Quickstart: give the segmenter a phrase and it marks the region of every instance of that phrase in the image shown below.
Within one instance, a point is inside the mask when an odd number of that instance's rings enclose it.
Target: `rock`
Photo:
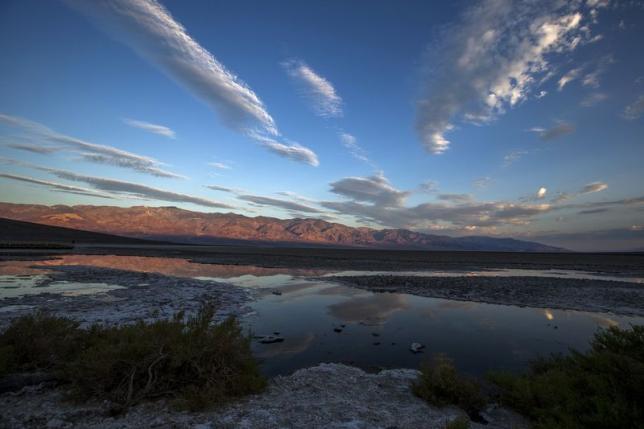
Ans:
[[[281,296],[282,294],[282,292],[277,290],[273,290],[271,293],[274,295]]]
[[[419,343],[415,342],[410,345],[410,351],[414,353],[421,353],[425,346]]]
[[[266,344],[279,343],[284,341],[284,338],[279,336],[273,335],[267,335],[259,337],[259,342],[263,344]]]
[[[371,334],[373,337],[379,337],[380,335],[381,334],[375,332]]]
[[[340,333],[344,330],[343,329],[339,327],[335,327],[333,330],[335,331],[333,332]]]
[[[374,346],[377,346],[381,344],[380,342],[376,342],[372,343]]]

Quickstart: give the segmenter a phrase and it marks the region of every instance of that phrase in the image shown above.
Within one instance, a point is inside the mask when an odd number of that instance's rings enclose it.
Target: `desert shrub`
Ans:
[[[36,313],[18,318],[0,335],[0,375],[16,372],[55,371],[59,369],[59,363],[68,360],[79,347],[83,336],[78,327],[78,323],[69,319],[51,316],[43,312]]]
[[[66,319],[47,316],[29,316],[18,319],[0,337],[0,349],[9,350],[10,364],[9,369],[19,368],[26,370],[40,368],[52,370],[69,386],[72,398],[83,400],[88,398],[107,399],[114,405],[114,410],[119,411],[140,401],[161,398],[171,399],[179,407],[194,410],[205,409],[237,397],[262,391],[266,383],[250,351],[250,337],[243,333],[237,321],[233,317],[217,325],[211,324],[215,308],[205,304],[195,316],[186,320],[181,313],[171,319],[147,323],[142,321],[131,325],[115,326],[94,325],[88,329],[80,329],[77,324]],[[17,341],[16,334],[30,332],[33,336],[30,340],[39,345],[35,348],[27,341]],[[52,328],[48,325],[57,326],[54,332],[58,341],[39,338]]]
[[[434,356],[432,361],[421,364],[421,373],[419,377],[412,385],[412,389],[415,394],[432,405],[440,407],[451,405],[455,405],[466,411],[470,415],[477,415],[486,402],[484,397],[481,393],[480,387],[476,382],[458,374],[451,360],[442,355]]]
[[[462,416],[450,421],[446,424],[444,429],[469,429],[470,427],[470,420],[467,418]]]
[[[640,428],[644,419],[644,326],[635,326],[624,330],[615,327],[596,333],[590,351],[584,354],[574,351],[565,356],[557,355],[535,361],[527,374],[517,376],[506,373],[491,373],[490,378],[501,390],[500,398],[502,403],[513,408],[533,421],[535,428],[564,429],[592,428],[614,429]]]

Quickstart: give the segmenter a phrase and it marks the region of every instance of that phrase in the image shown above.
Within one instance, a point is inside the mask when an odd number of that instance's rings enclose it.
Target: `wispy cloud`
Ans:
[[[305,96],[309,99],[314,109],[319,116],[326,117],[337,117],[342,116],[342,99],[337,93],[333,85],[326,79],[318,74],[309,66],[301,60],[289,60],[282,63],[288,74],[300,84],[304,91]]]
[[[528,151],[524,151],[518,150],[517,151],[513,151],[508,154],[504,156],[503,160],[504,162],[504,166],[508,167],[509,166],[520,159],[527,154],[528,154]]]
[[[71,5],[95,22],[111,36],[129,47],[212,107],[225,125],[248,136],[257,140],[259,136],[269,136],[272,140],[281,137],[274,120],[257,94],[239,78],[229,71],[209,52],[195,41],[181,24],[177,22],[163,6],[154,0],[116,0],[89,2],[81,0],[65,0]],[[302,148],[312,153],[310,149],[299,146],[292,146],[278,142],[278,146],[262,144],[270,150],[293,154],[302,153]],[[287,156],[291,159],[311,164],[310,157],[296,156]]]
[[[566,73],[559,79],[558,84],[558,90],[560,91],[569,83],[578,78],[580,74],[582,69],[580,68],[574,68],[576,69],[572,69]]]
[[[586,185],[581,189],[579,193],[582,194],[586,194],[600,192],[607,189],[608,187],[607,183],[601,182],[594,182]]]
[[[490,177],[486,176],[485,177],[481,177],[477,179],[475,179],[472,183],[473,187],[477,188],[478,189],[484,189],[490,186],[490,185],[493,181],[494,180]]]
[[[583,107],[591,107],[607,99],[608,97],[609,96],[605,93],[599,92],[595,92],[590,94],[583,98],[580,104]]]
[[[161,189],[136,183],[100,177],[81,175],[72,172],[61,170],[45,168],[44,170],[62,179],[67,180],[84,183],[96,189],[104,191],[149,199],[153,199],[170,202],[189,203],[211,208],[221,208],[232,209],[233,207],[227,204],[208,199]]]
[[[282,157],[314,166],[319,166],[319,161],[317,155],[310,149],[298,144],[287,144],[281,143],[272,139],[257,135],[255,137],[261,145],[270,151]]]
[[[174,131],[168,127],[143,121],[126,118],[123,118],[123,122],[130,126],[144,130],[151,133],[163,136],[169,138],[173,139],[177,136]]]
[[[431,194],[436,193],[439,191],[439,186],[438,182],[431,180],[429,180],[424,182],[419,185],[419,191],[425,193]]]
[[[644,95],[640,95],[634,102],[625,107],[623,114],[624,118],[630,120],[634,120],[640,118],[644,112]]]
[[[0,158],[0,162],[4,163],[37,170],[45,172],[64,180],[84,183],[90,186],[93,190],[89,190],[61,184],[60,186],[68,187],[70,192],[76,189],[77,193],[93,192],[95,197],[99,195],[94,190],[102,191],[107,192],[112,197],[151,199],[170,202],[179,202],[190,203],[206,207],[234,209],[234,207],[221,202],[204,198],[148,186],[142,184],[102,177],[91,176],[79,174],[66,170],[59,169],[36,165],[29,163],[12,159]]]
[[[243,131],[250,127],[257,127],[273,136],[278,134],[274,121],[257,95],[242,81],[228,70],[209,52],[195,41],[181,24],[177,22],[163,6],[154,0],[119,0],[101,1],[65,0],[74,8],[82,13],[112,37],[126,45],[215,109],[225,124],[234,129]]]
[[[393,187],[386,177],[381,173],[368,177],[348,177],[337,181],[330,184],[331,188],[331,192],[361,202],[367,202],[388,207],[393,206],[401,206],[410,193],[405,191],[401,191]]]
[[[556,125],[549,128],[538,127],[534,127],[528,130],[535,133],[539,136],[541,140],[548,141],[573,133],[576,130],[573,124],[563,121],[559,121]]]
[[[229,170],[233,168],[228,164],[221,162],[209,162],[208,165],[213,168],[220,170]]]
[[[270,206],[288,210],[288,211],[308,213],[320,213],[321,210],[309,205],[287,200],[263,196],[253,195],[239,195],[237,198],[244,201],[250,202],[262,206]]]
[[[365,150],[359,145],[356,137],[351,134],[344,132],[340,132],[339,135],[341,141],[343,145],[349,152],[353,157],[368,164],[373,167],[376,165],[371,161],[367,155]]]
[[[437,197],[438,200],[448,202],[448,203],[463,204],[468,203],[473,201],[473,197],[468,194],[462,194],[447,193],[443,194],[439,194]]]
[[[39,123],[15,116],[0,114],[0,123],[21,130],[29,138],[36,140],[41,139],[77,153],[81,159],[92,162],[111,165],[129,169],[159,177],[170,178],[183,178],[183,176],[162,169],[159,161],[153,158],[139,155],[110,146],[97,144],[59,133]]]
[[[106,199],[114,199],[113,196],[102,193],[96,192],[90,189],[68,185],[50,181],[43,180],[25,176],[5,173],[0,173],[0,177],[2,178],[34,184],[46,187],[55,191],[79,195],[85,196],[96,197]]]
[[[554,0],[546,0],[537,2],[518,1],[483,0],[470,7],[464,14],[461,20],[445,32],[445,39],[437,49],[431,49],[432,54],[438,52],[439,58],[430,58],[429,64],[442,64],[430,70],[425,95],[419,100],[416,127],[423,144],[432,153],[439,154],[448,149],[450,142],[444,135],[453,128],[455,122],[473,120],[481,124],[489,121],[525,100],[544,75],[551,71],[550,57],[570,52],[591,38],[586,11],[587,7],[579,2],[562,2]]]
[[[42,154],[51,154],[56,152],[60,150],[60,148],[40,144],[24,143],[10,143],[5,146],[13,149],[35,153]]]

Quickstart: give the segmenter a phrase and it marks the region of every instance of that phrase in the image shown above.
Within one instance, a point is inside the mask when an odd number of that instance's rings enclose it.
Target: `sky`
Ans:
[[[644,2],[627,0],[457,1],[290,1],[66,0],[62,1],[4,0],[0,7],[0,201],[15,203],[174,206],[203,212],[232,212],[250,216],[303,217],[377,228],[405,228],[426,233],[452,236],[483,235],[534,240],[575,250],[628,250],[644,247]]]

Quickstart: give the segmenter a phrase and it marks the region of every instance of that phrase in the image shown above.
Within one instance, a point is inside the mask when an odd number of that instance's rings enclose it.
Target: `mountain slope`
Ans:
[[[364,227],[356,228],[315,219],[279,219],[267,217],[248,217],[236,214],[208,213],[195,212],[172,207],[148,207],[138,206],[126,208],[109,206],[53,206],[0,203],[0,217],[55,226],[140,238],[199,243],[211,243],[226,240],[242,240],[323,245],[442,250],[546,251],[562,250],[537,243],[506,238],[478,237],[461,237],[457,238],[420,233],[402,229],[388,229],[378,230]]]
[[[101,233],[85,231],[81,230],[47,225],[8,219],[0,218],[0,242],[39,242],[69,244],[69,243],[98,244],[160,244],[152,241]]]

